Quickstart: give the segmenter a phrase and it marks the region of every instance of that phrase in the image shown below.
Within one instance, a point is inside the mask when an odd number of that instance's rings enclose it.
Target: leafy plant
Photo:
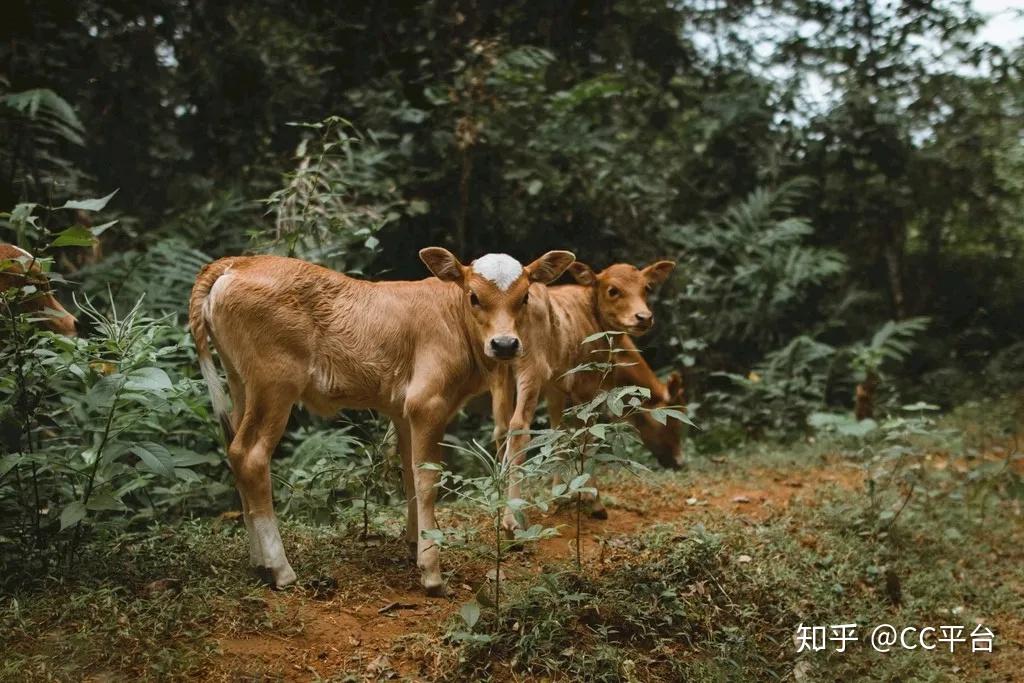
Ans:
[[[543,496],[529,500],[518,498],[509,500],[508,493],[513,477],[524,478],[544,477],[551,471],[546,453],[524,460],[522,464],[516,466],[510,458],[496,458],[475,440],[467,446],[453,446],[471,461],[482,474],[477,476],[459,474],[432,463],[422,464],[423,468],[440,471],[439,487],[484,513],[492,536],[476,545],[471,537],[465,536],[458,540],[441,530],[426,532],[430,540],[441,545],[457,542],[470,547],[475,545],[480,553],[491,558],[494,564],[493,574],[494,588],[491,594],[485,583],[477,593],[475,600],[463,606],[462,614],[468,628],[472,630],[479,616],[479,605],[493,606],[499,618],[501,613],[503,561],[508,550],[512,545],[534,542],[557,535],[556,530],[535,524],[526,529],[518,528],[511,539],[507,537],[502,527],[502,519],[507,508],[519,513],[531,507],[547,511],[551,496]]]
[[[366,542],[371,538],[370,527],[377,510],[401,501],[399,493],[400,465],[393,456],[395,435],[389,419],[377,417],[362,421],[353,420],[341,427],[324,429],[299,428],[285,439],[292,447],[291,454],[280,459],[278,471],[285,473],[274,476],[278,485],[276,500],[282,502],[281,511],[310,516],[319,522],[330,522],[356,514],[361,528],[360,537]]]
[[[815,229],[808,219],[795,214],[796,206],[812,186],[806,179],[797,178],[772,189],[760,187],[718,215],[708,217],[702,222],[665,228],[665,238],[685,251],[688,257],[686,290],[680,294],[679,306],[690,314],[684,324],[691,338],[698,338],[700,347],[720,349],[723,343],[744,345],[747,356],[775,348],[779,342],[790,339],[794,329],[811,318],[814,310],[806,308],[816,293],[833,284],[846,270],[845,258],[837,251],[807,244]],[[680,335],[675,342],[681,352],[694,350],[684,346]]]
[[[200,393],[197,383],[187,379],[174,380],[160,367],[162,360],[178,350],[166,344],[161,322],[142,316],[140,303],[124,313],[103,314],[86,300],[79,308],[96,329],[89,339],[69,339],[40,332],[29,338],[32,345],[8,357],[10,363],[19,363],[3,391],[17,394],[34,385],[35,421],[27,425],[26,437],[3,457],[0,502],[4,510],[3,553],[29,550],[25,559],[48,563],[56,552],[71,564],[86,531],[98,526],[119,526],[139,517],[152,517],[158,508],[168,504],[155,495],[159,486],[181,482],[197,484],[205,480],[194,468],[219,463],[217,455],[200,453],[182,444],[173,434],[185,422],[190,430],[203,421],[196,407]],[[23,539],[28,536],[35,540],[27,547]]]
[[[45,187],[50,193],[56,186],[62,194],[72,194],[85,188],[86,175],[69,159],[65,151],[68,146],[77,147],[84,145],[85,130],[73,107],[53,90],[46,88],[36,88],[27,90],[0,94],[0,130],[9,144],[0,145],[0,167],[19,187],[22,200],[29,194],[41,197]]]
[[[376,254],[380,243],[376,235],[384,226],[397,220],[404,209],[417,210],[417,205],[407,205],[388,178],[394,152],[371,135],[361,136],[350,123],[339,117],[330,117],[320,122],[295,124],[310,134],[302,139],[295,152],[297,168],[285,177],[285,187],[270,195],[266,203],[275,216],[275,226],[272,235],[259,235],[263,248],[288,254],[354,273],[363,273]]]
[[[728,409],[734,417],[743,419],[749,428],[773,430],[783,432],[802,427],[809,413],[823,408],[826,404],[828,384],[831,376],[836,348],[801,334],[780,349],[771,353],[746,376],[733,373],[719,373],[740,389],[738,396],[728,394],[715,401],[715,405],[732,404]]]

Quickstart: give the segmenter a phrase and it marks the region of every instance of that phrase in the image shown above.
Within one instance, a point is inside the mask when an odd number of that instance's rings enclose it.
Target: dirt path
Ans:
[[[490,566],[483,560],[461,560],[450,552],[445,554],[446,569],[454,571],[448,585],[452,593],[449,599],[426,599],[418,584],[416,571],[403,556],[403,544],[397,541],[363,549],[331,577],[313,581],[303,589],[278,592],[266,591],[267,608],[287,612],[298,626],[294,634],[288,637],[263,633],[249,637],[225,637],[217,640],[222,652],[218,668],[210,675],[213,680],[314,680],[351,674],[358,678],[424,677],[437,666],[440,655],[432,645],[443,635],[445,624],[478,590]],[[582,530],[584,562],[594,571],[603,571],[605,549],[621,539],[657,524],[692,524],[704,515],[729,513],[758,522],[806,498],[819,488],[831,484],[852,489],[861,483],[860,469],[830,465],[811,470],[757,471],[744,473],[742,481],[691,476],[623,480],[612,484],[603,492],[609,508],[609,520],[583,519]],[[574,517],[568,509],[549,514],[541,520],[545,526],[558,528],[561,535],[511,555],[505,570],[509,579],[541,572],[544,565],[570,562],[576,533]],[[442,518],[441,526],[466,523]]]

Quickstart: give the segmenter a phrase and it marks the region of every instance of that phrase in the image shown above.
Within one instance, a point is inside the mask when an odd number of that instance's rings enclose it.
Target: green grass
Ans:
[[[1011,653],[1024,609],[1024,529],[1020,508],[1021,488],[1007,437],[1018,410],[1005,402],[965,407],[934,427],[936,437],[890,435],[872,450],[828,439],[782,449],[755,446],[723,463],[699,461],[684,478],[704,486],[746,480],[756,470],[792,474],[852,467],[877,480],[873,497],[866,486],[825,486],[798,505],[753,524],[732,514],[709,514],[697,525],[687,522],[651,530],[615,554],[613,571],[583,577],[557,570],[533,584],[521,586],[500,621],[489,615],[467,636],[461,623],[453,624],[455,639],[464,640],[459,664],[449,678],[505,678],[509,669],[518,676],[597,680],[792,680],[795,669],[804,680],[961,680],[968,670],[973,680],[1001,680],[1024,664],[1023,657],[995,672],[990,654],[960,651],[959,655],[897,649],[882,655],[861,642],[844,653],[824,652],[798,655],[792,638],[798,625],[858,624],[861,639],[876,625],[919,626],[964,625],[968,634],[979,619],[996,630],[996,645]],[[888,480],[893,443],[916,442],[901,458],[897,477]],[[963,458],[955,468],[944,448],[962,448]],[[946,435],[939,428],[973,428],[963,435]],[[912,489],[902,468],[914,472]]]
[[[275,600],[268,600],[268,589],[249,572],[244,530],[238,521],[198,520],[113,539],[95,539],[70,578],[61,581],[43,579],[2,599],[0,615],[0,648],[5,654],[0,666],[0,678],[7,680],[77,680],[85,673],[154,678],[190,679],[207,669],[219,652],[212,637],[267,633],[287,637],[301,631],[302,625],[295,612]],[[302,569],[306,585],[318,586],[348,559],[339,535],[328,528],[292,522],[282,525],[293,557]],[[401,552],[396,544],[376,550],[386,553]],[[316,590],[298,589],[313,600]]]
[[[569,555],[548,558],[540,576],[520,570],[529,560],[513,556],[501,618],[488,608],[470,633],[460,618],[422,621],[390,646],[392,656],[411,646],[434,657],[428,677],[451,680],[530,679],[617,681],[694,680],[698,681],[793,680],[794,669],[803,680],[1004,680],[1024,667],[1024,656],[1014,651],[1012,632],[1024,623],[1024,545],[1020,478],[1004,450],[1016,408],[1001,404],[963,407],[942,422],[962,429],[964,436],[916,445],[902,461],[916,483],[905,506],[906,481],[900,478],[870,496],[866,485],[814,485],[814,477],[844,469],[876,474],[880,463],[858,444],[824,440],[785,447],[754,446],[720,459],[697,459],[685,473],[652,473],[637,490],[642,500],[620,501],[641,507],[659,505],[655,493],[743,485],[767,474],[804,480],[797,501],[758,518],[711,507],[682,508],[680,515],[609,542],[603,563],[575,574]],[[402,506],[384,509],[376,527],[385,536],[382,545],[366,547],[356,541],[357,523],[349,531],[289,519],[282,530],[304,587],[274,595],[249,574],[243,529],[237,520],[190,520],[173,527],[158,525],[133,534],[95,538],[85,549],[72,578],[26,581],[0,598],[0,680],[196,679],[221,664],[218,638],[265,637],[301,645],[307,610],[324,598],[321,589],[336,595],[328,609],[339,610],[380,580],[382,562],[388,565],[386,581],[399,590],[416,591],[416,571],[403,560]],[[797,653],[793,638],[797,625],[859,624],[861,638],[877,623],[905,626],[973,625],[980,618],[996,631],[996,655],[894,650],[884,656],[859,643],[845,653]],[[446,549],[444,562],[475,590],[484,577],[467,550]],[[447,519],[476,519],[472,511],[449,505]],[[276,677],[256,660],[247,663],[249,675]],[[335,680],[366,672],[333,670]],[[901,505],[898,515],[879,515]]]

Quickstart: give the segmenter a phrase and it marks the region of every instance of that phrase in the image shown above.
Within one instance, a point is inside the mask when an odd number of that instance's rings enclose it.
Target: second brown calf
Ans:
[[[495,399],[494,413],[497,431],[510,430],[503,457],[512,458],[517,464],[522,462],[529,439],[528,431],[541,394],[547,398],[553,427],[558,427],[565,406],[592,400],[602,389],[613,385],[614,379],[596,371],[567,373],[581,364],[594,362],[615,363],[617,340],[601,338],[584,343],[586,339],[600,332],[615,331],[636,335],[644,334],[653,324],[653,314],[647,304],[647,295],[668,277],[675,264],[669,261],[659,261],[641,269],[628,264],[616,264],[597,274],[584,264],[576,262],[569,269],[579,284],[532,288],[541,304],[534,308],[534,319],[526,329],[530,337],[529,352],[516,361],[514,377]],[[509,533],[519,527],[513,511],[507,510],[502,524]],[[521,481],[514,477],[508,493],[509,500],[521,498]],[[509,406],[513,395],[515,399],[513,412],[502,413],[502,408]],[[594,502],[596,515],[601,516],[602,506],[599,498]]]

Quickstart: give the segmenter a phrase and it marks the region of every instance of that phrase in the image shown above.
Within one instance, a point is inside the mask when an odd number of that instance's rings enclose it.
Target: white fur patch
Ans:
[[[219,418],[227,415],[229,411],[228,400],[213,362],[212,357],[208,356],[199,360],[201,374],[207,383],[215,415]],[[208,330],[213,332],[213,322],[212,309],[216,304],[219,297],[223,296],[224,289],[229,284],[230,278],[223,275],[214,282],[203,305],[203,316]]]
[[[271,516],[251,516],[253,530],[255,534],[256,540],[260,547],[263,565],[272,570],[282,568],[288,564],[285,554],[275,518]]]
[[[492,282],[502,291],[507,290],[519,277],[523,272],[524,268],[517,260],[507,254],[491,253],[472,261],[471,266],[474,271]]]
[[[208,325],[211,325],[211,313],[213,308],[224,295],[226,289],[234,278],[230,274],[230,266],[213,284],[210,289],[204,304],[204,310]]]

